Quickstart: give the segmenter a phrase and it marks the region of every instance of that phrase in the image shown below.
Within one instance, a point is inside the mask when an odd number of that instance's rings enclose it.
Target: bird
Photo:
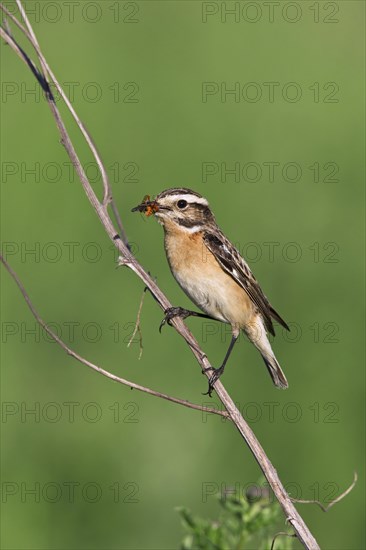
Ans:
[[[209,388],[207,394],[211,396],[215,383],[223,373],[229,357],[242,330],[260,353],[276,387],[283,389],[288,388],[288,382],[275,356],[266,333],[275,334],[273,319],[286,329],[290,330],[287,324],[271,305],[245,260],[219,227],[206,198],[189,188],[179,187],[164,190],[152,200],[146,194],[141,203],[132,209],[133,212],[139,211],[148,216],[154,215],[158,222],[163,226],[165,251],[171,271],[178,284],[191,300],[203,313],[193,311],[178,307],[167,308],[159,330],[176,316],[186,319],[189,315],[208,318],[230,324],[232,333],[231,342],[220,368],[212,368],[213,373],[209,380]]]

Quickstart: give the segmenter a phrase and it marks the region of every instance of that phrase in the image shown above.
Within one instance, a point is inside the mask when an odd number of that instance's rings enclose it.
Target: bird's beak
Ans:
[[[146,195],[143,199],[142,202],[131,210],[132,212],[136,212],[137,211],[145,213],[146,216],[150,216],[156,213],[159,209],[158,203],[154,200],[150,201],[150,196]]]

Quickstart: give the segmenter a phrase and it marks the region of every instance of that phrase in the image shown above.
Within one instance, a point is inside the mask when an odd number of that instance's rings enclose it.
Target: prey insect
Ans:
[[[156,202],[157,201],[151,201],[150,199],[150,195],[145,195],[139,205],[132,209],[132,212],[138,211],[145,214],[146,216],[150,216],[157,212],[159,208]]]

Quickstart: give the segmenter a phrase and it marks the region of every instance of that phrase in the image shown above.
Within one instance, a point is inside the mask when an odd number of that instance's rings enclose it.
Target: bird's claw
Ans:
[[[175,317],[179,317],[183,319],[184,319],[191,315],[193,313],[192,312],[183,308],[178,306],[179,307],[173,307],[167,308],[164,312],[165,315],[160,324],[159,329],[160,334],[164,325],[167,324],[171,326],[171,320]]]
[[[224,365],[220,366],[222,367],[217,368],[209,367],[203,370],[202,372],[204,373],[208,371],[213,370],[214,371],[211,377],[209,378],[208,383],[208,391],[202,394],[203,395],[207,395],[211,398],[212,397],[212,393],[214,389],[214,386],[217,381],[220,377],[224,371]]]

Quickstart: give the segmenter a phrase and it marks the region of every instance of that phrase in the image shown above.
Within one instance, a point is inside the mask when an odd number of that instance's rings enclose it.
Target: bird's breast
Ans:
[[[208,249],[203,240],[203,232],[188,234],[179,231],[175,233],[165,232],[165,246],[168,260],[172,273],[183,290],[197,306],[207,314],[219,320],[243,327],[248,323],[253,311],[252,304],[246,293],[234,279],[223,270],[214,256]]]

